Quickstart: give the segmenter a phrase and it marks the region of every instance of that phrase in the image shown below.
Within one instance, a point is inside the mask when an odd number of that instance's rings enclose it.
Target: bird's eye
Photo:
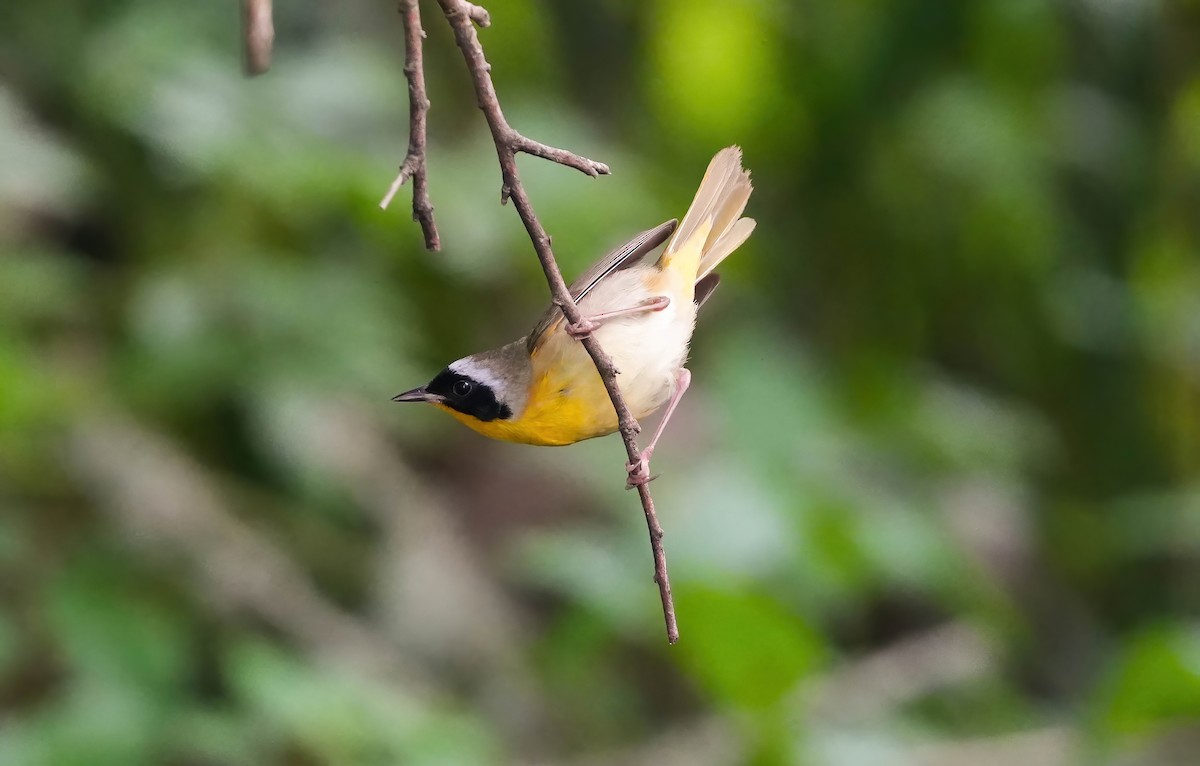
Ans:
[[[464,380],[460,380],[454,383],[452,390],[455,395],[459,397],[464,397],[470,394],[473,388],[473,386],[471,382]]]

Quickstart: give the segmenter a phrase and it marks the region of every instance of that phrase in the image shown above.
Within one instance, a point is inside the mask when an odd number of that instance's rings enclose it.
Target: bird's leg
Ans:
[[[668,296],[658,296],[644,300],[636,306],[601,313],[583,318],[579,325],[567,323],[565,330],[570,337],[579,340],[592,334],[604,322],[612,319],[630,315],[654,311],[661,311],[669,305],[671,300]]]
[[[627,489],[649,482],[652,478],[649,473],[649,461],[658,441],[677,406],[690,384],[692,374],[685,368],[681,368],[676,375],[676,385],[675,390],[649,444],[641,453],[637,461],[627,464],[627,470],[629,474],[627,481]]]

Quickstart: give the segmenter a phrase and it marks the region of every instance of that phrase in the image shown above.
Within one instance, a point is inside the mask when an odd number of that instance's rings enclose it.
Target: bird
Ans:
[[[633,416],[640,421],[666,404],[666,409],[648,446],[627,466],[629,487],[650,481],[649,461],[667,424],[692,380],[685,365],[699,307],[709,298],[721,280],[715,269],[748,238],[756,226],[754,219],[742,217],[752,190],[749,172],[742,167],[742,149],[732,145],[718,152],[712,159],[682,222],[671,220],[642,232],[598,261],[568,287],[584,319],[577,325],[570,324],[559,307],[552,303],[527,335],[501,347],[460,358],[449,364],[424,385],[392,397],[395,402],[425,402],[443,410],[478,433],[497,440],[543,446],[561,446],[613,433],[620,424],[596,367],[579,340],[591,333],[615,363],[618,386]],[[666,242],[657,260],[647,257]]]

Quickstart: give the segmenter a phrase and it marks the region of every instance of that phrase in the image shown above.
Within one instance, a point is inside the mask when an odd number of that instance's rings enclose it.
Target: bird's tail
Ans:
[[[752,189],[749,172],[741,166],[742,155],[739,146],[730,146],[718,152],[711,161],[690,207],[665,249],[660,261],[663,268],[695,269],[695,282],[704,278],[749,237],[755,227],[754,219],[740,217],[745,208]]]

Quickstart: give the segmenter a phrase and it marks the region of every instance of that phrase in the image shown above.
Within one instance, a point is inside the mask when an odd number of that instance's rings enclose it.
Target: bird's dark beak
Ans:
[[[419,387],[392,397],[392,401],[399,402],[430,402],[440,400],[437,396],[429,393],[424,387]]]

